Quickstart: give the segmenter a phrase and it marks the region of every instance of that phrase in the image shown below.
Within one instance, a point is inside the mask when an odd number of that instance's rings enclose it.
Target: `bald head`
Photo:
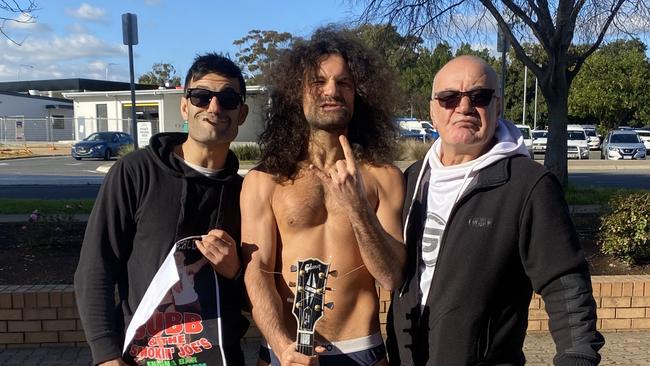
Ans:
[[[463,80],[469,80],[481,82],[486,87],[497,90],[498,86],[498,77],[495,70],[486,62],[480,57],[469,55],[465,55],[454,58],[447,63],[436,73],[433,81],[432,92],[432,98],[437,91],[448,90],[447,86],[451,84],[456,85],[463,84]]]

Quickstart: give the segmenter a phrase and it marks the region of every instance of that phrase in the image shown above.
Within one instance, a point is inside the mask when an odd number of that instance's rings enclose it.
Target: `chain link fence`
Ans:
[[[58,144],[68,144],[82,139],[95,132],[102,131],[120,131],[132,134],[132,123],[130,119],[86,118],[82,117],[74,118],[50,117],[42,118],[0,117],[0,145],[9,147],[16,146],[26,146]],[[138,123],[149,122],[151,135],[159,132],[158,121],[148,121],[138,120]]]

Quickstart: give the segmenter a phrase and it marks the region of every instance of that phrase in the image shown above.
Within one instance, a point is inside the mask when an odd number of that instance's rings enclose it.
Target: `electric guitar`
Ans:
[[[314,331],[316,323],[323,315],[323,308],[326,307],[331,310],[333,307],[333,303],[324,303],[324,292],[331,289],[326,287],[328,275],[336,276],[336,271],[329,271],[330,263],[325,263],[315,258],[311,258],[297,261],[297,266],[291,265],[291,272],[297,272],[297,283],[289,283],[289,286],[296,287],[296,294],[293,300],[293,314],[297,321],[297,351],[306,355],[314,355]]]

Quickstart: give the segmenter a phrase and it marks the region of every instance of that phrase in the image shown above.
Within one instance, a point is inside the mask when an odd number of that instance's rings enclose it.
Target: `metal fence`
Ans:
[[[85,117],[69,118],[54,117],[38,118],[8,117],[0,117],[0,144],[5,145],[30,145],[42,143],[42,144],[77,141],[82,139],[94,132],[103,131],[122,131],[131,134],[131,128],[132,124],[131,119],[83,118]],[[151,122],[151,135],[159,132],[158,121],[148,121],[138,120],[138,123],[143,122]]]

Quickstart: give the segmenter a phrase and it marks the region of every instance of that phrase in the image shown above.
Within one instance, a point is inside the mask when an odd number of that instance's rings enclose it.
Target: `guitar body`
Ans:
[[[293,268],[297,271],[296,292],[293,304],[293,313],[297,321],[297,351],[306,355],[314,355],[314,339],[315,325],[322,316],[324,307],[331,307],[331,304],[324,304],[324,298],[330,264],[321,261],[315,257],[297,261],[297,267]]]

